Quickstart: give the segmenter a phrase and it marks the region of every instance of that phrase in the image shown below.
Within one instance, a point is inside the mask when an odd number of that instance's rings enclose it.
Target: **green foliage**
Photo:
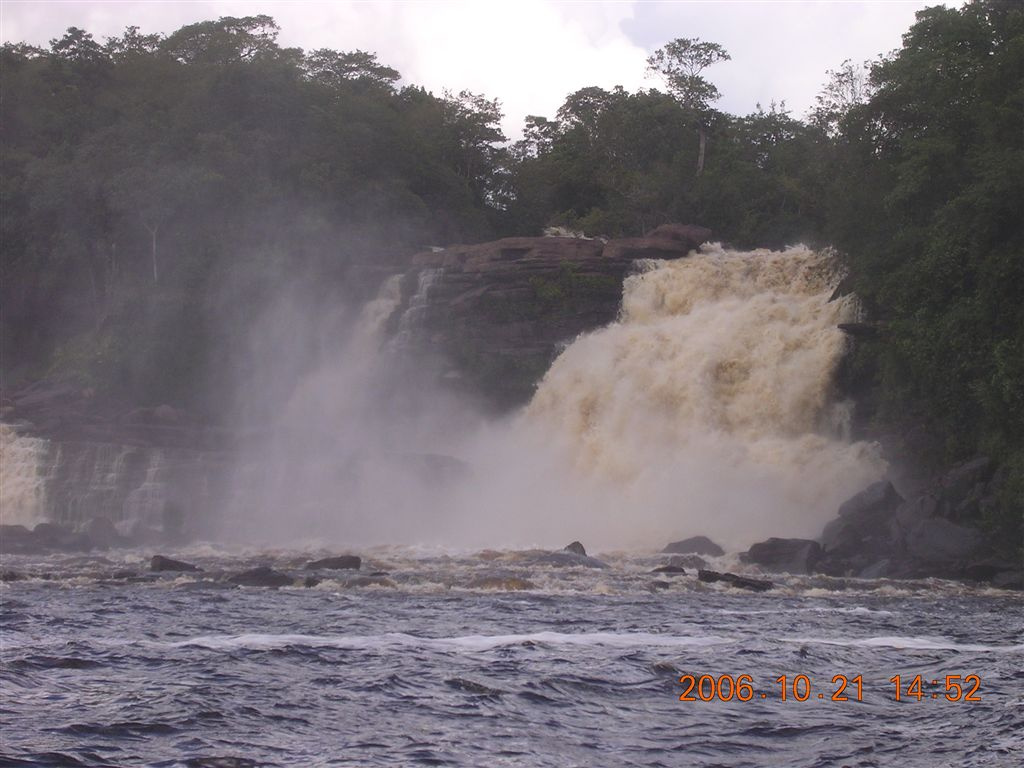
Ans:
[[[164,36],[143,34],[134,26],[100,46],[87,32],[72,27],[47,50],[9,43],[0,49],[0,86],[5,98],[0,184],[5,356],[11,368],[61,370],[150,405],[167,399],[199,408],[209,384],[234,367],[251,324],[282,284],[314,275],[310,288],[326,304],[352,294],[351,264],[397,260],[429,243],[486,239],[494,234],[503,155],[499,103],[469,92],[436,96],[416,88],[397,88],[399,74],[368,52],[300,51],[277,46],[277,25],[267,15],[199,22]]]

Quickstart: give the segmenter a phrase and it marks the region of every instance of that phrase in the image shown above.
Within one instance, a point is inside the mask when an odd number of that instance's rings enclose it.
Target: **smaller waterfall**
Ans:
[[[399,321],[397,331],[391,343],[394,348],[401,349],[407,349],[414,346],[417,334],[421,332],[423,324],[427,314],[431,289],[443,272],[443,268],[432,268],[420,270],[417,280],[417,287]]]
[[[29,528],[47,519],[46,469],[49,444],[46,440],[21,435],[10,425],[0,423],[0,524],[24,525]]]

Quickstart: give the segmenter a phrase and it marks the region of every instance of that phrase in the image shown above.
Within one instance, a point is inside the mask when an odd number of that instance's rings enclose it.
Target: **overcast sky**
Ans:
[[[693,0],[673,2],[558,2],[551,0],[432,2],[425,0],[401,2],[230,1],[54,0],[0,0],[0,36],[5,42],[20,41],[43,45],[70,26],[82,27],[101,40],[135,24],[144,32],[166,33],[198,20],[265,13],[274,17],[281,28],[279,44],[307,49],[326,48],[375,51],[381,61],[401,71],[405,83],[422,85],[433,91],[466,89],[500,99],[506,114],[505,132],[516,137],[527,113],[552,117],[566,95],[585,86],[646,88],[660,85],[645,75],[645,58],[663,43],[678,37],[696,37],[723,45],[733,58],[705,72],[724,94],[717,107],[733,114],[748,114],[757,104],[784,100],[797,117],[805,114],[826,79],[826,73],[848,58],[859,62],[898,48],[918,9],[940,3],[915,0],[855,0],[823,2],[804,0]]]

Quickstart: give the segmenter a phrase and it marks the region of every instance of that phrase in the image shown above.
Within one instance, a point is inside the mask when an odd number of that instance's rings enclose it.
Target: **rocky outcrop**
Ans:
[[[669,554],[688,554],[705,555],[715,557],[723,555],[724,551],[720,546],[705,536],[696,536],[670,543],[661,552]]]
[[[517,237],[473,245],[458,245],[413,256],[411,269],[403,279],[403,303],[390,322],[396,343],[423,352],[439,366],[439,374],[501,409],[525,403],[562,345],[579,334],[611,323],[618,314],[624,279],[637,259],[673,259],[683,257],[711,237],[708,229],[673,224],[646,237],[607,241],[567,237]]]
[[[203,570],[192,564],[182,561],[177,560],[161,555],[154,555],[150,562],[150,570],[154,572],[197,572]]]
[[[563,551],[578,555],[585,557],[587,556],[587,552],[581,542],[577,541],[574,541],[562,549]]]
[[[710,570],[702,570],[698,570],[698,580],[707,583],[723,582],[735,587],[752,591],[760,592],[767,591],[773,588],[774,584],[769,581],[756,579],[737,575],[730,573],[722,573]]]
[[[978,458],[954,467],[925,486],[928,490],[904,500],[887,480],[873,484],[840,506],[837,517],[826,526],[820,538],[823,554],[813,570],[835,576],[884,577],[935,577],[984,581],[994,584],[1014,584],[1022,566],[1014,560],[1013,543],[992,541],[978,525],[986,510],[995,503],[997,493],[992,464],[988,459]],[[995,553],[1009,551],[1005,557]]]
[[[768,540],[754,544],[741,557],[742,562],[756,564],[771,572],[802,574],[810,573],[822,556],[822,548],[818,542],[804,539],[769,538]]]
[[[261,587],[279,587],[292,585],[295,581],[292,577],[266,566],[261,566],[230,576],[227,581],[240,586]]]

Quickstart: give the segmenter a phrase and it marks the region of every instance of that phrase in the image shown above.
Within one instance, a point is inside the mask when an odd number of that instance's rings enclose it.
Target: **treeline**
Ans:
[[[5,377],[65,372],[143,403],[169,402],[217,412],[216,381],[240,333],[282,283],[306,276],[312,292],[329,301],[354,289],[352,265],[398,262],[425,245],[473,241],[561,226],[595,235],[639,235],[668,220],[704,224],[735,245],[832,244],[839,249],[879,336],[858,346],[853,374],[871,393],[877,421],[927,433],[920,446],[937,463],[981,452],[997,457],[1010,479],[1002,510],[1020,515],[1024,478],[1024,10],[1014,0],[982,0],[957,8],[932,7],[919,13],[900,50],[861,67],[848,63],[828,74],[815,111],[801,121],[777,103],[742,117],[715,110],[714,65],[729,54],[713,43],[682,39],[670,42],[648,60],[664,88],[632,92],[588,87],[570,95],[554,117],[528,117],[522,140],[509,144],[501,133],[499,102],[468,92],[435,95],[400,83],[400,74],[367,53],[281,48],[270,17],[227,18],[187,26],[164,38],[131,28],[102,44],[75,28],[44,50],[10,43],[1,50]]]

